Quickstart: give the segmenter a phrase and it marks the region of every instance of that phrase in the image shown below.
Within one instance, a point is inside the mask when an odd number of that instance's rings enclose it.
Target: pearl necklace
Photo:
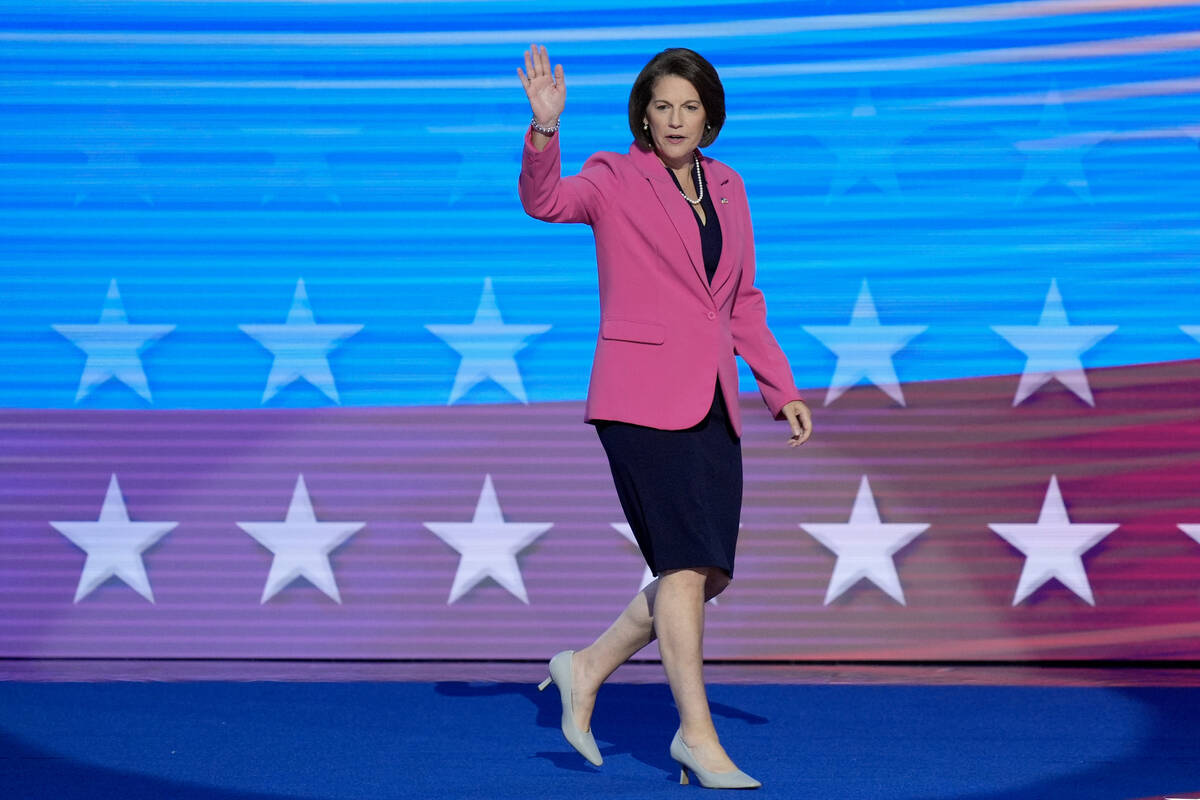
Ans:
[[[693,154],[696,180],[696,185],[698,189],[698,195],[697,199],[693,200],[685,194],[681,188],[679,189],[680,195],[692,205],[700,205],[704,197],[704,187],[700,165],[698,157],[695,153]]]

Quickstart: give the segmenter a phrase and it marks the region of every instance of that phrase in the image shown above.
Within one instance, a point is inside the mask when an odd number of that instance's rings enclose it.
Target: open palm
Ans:
[[[565,105],[566,89],[562,64],[557,65],[552,71],[546,48],[532,45],[524,55],[525,69],[518,68],[517,71],[529,100],[534,117],[541,125],[553,126],[561,114]]]

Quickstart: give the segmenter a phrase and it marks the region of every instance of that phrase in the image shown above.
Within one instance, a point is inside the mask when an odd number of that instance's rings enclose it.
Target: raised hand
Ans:
[[[524,55],[525,71],[518,67],[517,71],[530,103],[532,112],[539,125],[548,128],[554,127],[565,105],[566,90],[562,64],[557,65],[552,72],[546,47],[533,44]]]

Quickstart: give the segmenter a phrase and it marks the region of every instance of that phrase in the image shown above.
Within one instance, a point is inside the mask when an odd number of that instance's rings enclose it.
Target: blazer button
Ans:
[[[717,316],[715,312],[711,311],[707,312],[707,318],[710,320],[715,320]]]

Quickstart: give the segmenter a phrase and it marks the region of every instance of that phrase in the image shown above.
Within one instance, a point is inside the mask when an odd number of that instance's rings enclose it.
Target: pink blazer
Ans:
[[[551,222],[585,222],[592,227],[596,244],[601,320],[586,406],[586,420],[615,420],[663,429],[684,429],[703,420],[713,399],[714,382],[719,378],[735,432],[741,434],[736,353],[751,367],[769,410],[779,419],[783,405],[800,397],[785,356],[767,326],[763,294],[753,285],[755,265],[752,227],[744,185],[735,171],[720,162],[702,156],[702,163],[722,231],[723,249],[711,286],[706,277],[695,216],[655,154],[631,145],[628,154],[601,152],[590,157],[576,176],[561,177],[559,136],[552,137],[543,151],[536,151],[527,132],[518,191],[527,214]]]

